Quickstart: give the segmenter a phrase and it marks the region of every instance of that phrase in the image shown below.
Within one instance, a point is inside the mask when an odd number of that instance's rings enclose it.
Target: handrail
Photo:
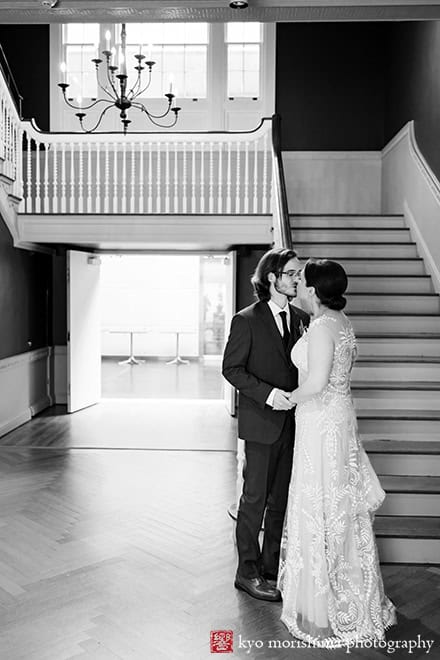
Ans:
[[[23,119],[22,112],[22,106],[23,96],[21,95],[9,64],[5,53],[3,48],[0,43],[0,69],[3,75],[3,77],[11,93],[11,97],[17,109],[18,113],[20,119]]]
[[[279,225],[275,228],[280,238],[281,246],[288,249],[292,249],[293,245],[291,234],[287,195],[281,151],[281,117],[275,113],[272,117],[272,142],[273,156],[274,206],[277,211],[274,215],[275,221]]]

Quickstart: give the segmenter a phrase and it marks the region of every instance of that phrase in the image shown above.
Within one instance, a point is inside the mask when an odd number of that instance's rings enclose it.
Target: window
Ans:
[[[63,59],[66,65],[66,82],[70,83],[66,94],[70,98],[94,98],[97,94],[96,72],[93,63],[90,61],[98,56],[98,49],[100,29],[99,24],[67,24],[63,26]]]
[[[227,97],[248,97],[255,98],[260,96],[260,67],[262,35],[262,24],[249,22],[245,23],[226,23],[227,63]]]
[[[137,63],[133,56],[139,52],[145,56],[147,60],[154,61],[151,83],[145,95],[151,98],[159,98],[170,91],[181,98],[205,98],[207,94],[207,55],[209,39],[208,23],[138,23],[126,25],[126,40],[127,72],[129,76],[128,84],[129,88],[133,85],[136,79],[136,73],[133,68]],[[146,71],[143,71],[143,78],[147,80]]]

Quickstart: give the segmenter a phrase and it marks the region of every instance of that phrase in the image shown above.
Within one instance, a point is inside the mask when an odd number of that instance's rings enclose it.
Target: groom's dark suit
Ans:
[[[308,324],[309,316],[300,309],[290,305],[290,341],[286,351],[283,344],[282,337],[268,303],[260,301],[238,312],[233,318],[223,361],[223,375],[239,392],[238,421],[238,435],[245,441],[246,459],[243,491],[238,512],[236,533],[239,558],[238,574],[244,578],[255,578],[261,573],[275,577],[278,570],[280,544],[292,465],[294,437],[294,411],[277,411],[265,403],[274,387],[291,393],[298,385],[297,369],[290,360],[291,349],[301,335],[300,326]],[[265,510],[265,530],[262,552],[259,547],[258,538]]]

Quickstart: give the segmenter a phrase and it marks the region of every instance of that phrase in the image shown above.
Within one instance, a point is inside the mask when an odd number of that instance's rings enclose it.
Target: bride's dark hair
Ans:
[[[346,299],[343,295],[347,288],[348,283],[347,276],[343,267],[337,262],[326,259],[309,259],[305,265],[304,270],[305,281],[307,286],[313,286],[317,296],[321,303],[330,309],[340,311],[346,306]]]

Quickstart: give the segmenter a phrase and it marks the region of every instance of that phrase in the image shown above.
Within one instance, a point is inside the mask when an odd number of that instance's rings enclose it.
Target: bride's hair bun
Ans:
[[[347,300],[343,295],[347,288],[348,283],[347,276],[343,267],[337,262],[326,259],[310,259],[306,264],[304,270],[305,279],[307,286],[313,286],[317,296],[321,303],[330,309],[339,311],[345,308]]]

